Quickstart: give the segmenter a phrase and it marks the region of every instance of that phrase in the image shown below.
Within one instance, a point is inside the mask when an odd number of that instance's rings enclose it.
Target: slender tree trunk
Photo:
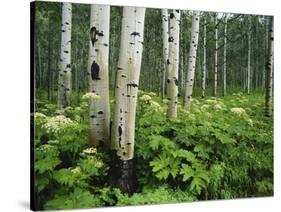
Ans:
[[[48,73],[47,79],[48,87],[48,101],[51,102],[52,98],[52,68],[51,66],[52,62],[51,60],[52,56],[51,51],[52,53],[52,36],[51,29],[52,25],[51,21],[52,15],[50,11],[48,15],[49,16],[48,25],[48,31],[49,29],[48,38],[48,61],[47,59]]]
[[[179,39],[180,25],[179,27],[180,19],[180,11],[178,10],[173,10],[170,14],[170,25],[168,43],[169,41],[169,53],[167,61],[167,96],[169,101],[168,105],[167,116],[168,119],[176,118],[177,116],[177,107],[178,85],[178,79],[179,57]]]
[[[207,38],[206,39],[207,32],[206,34],[207,28],[207,19],[205,16],[204,20],[204,24],[203,29],[204,29],[203,46],[203,65],[202,78],[202,82],[201,80],[202,84],[201,85],[202,91],[201,95],[203,99],[205,97],[206,83],[206,68],[207,70],[206,63],[206,48],[207,42],[206,44]]]
[[[227,50],[226,52],[227,48],[227,17],[226,15],[224,22],[224,54],[223,58],[224,56],[223,63],[223,96],[227,95],[226,94],[226,67],[227,63],[226,65],[227,61],[226,56]]]
[[[267,56],[268,50],[268,27],[269,23],[268,22],[268,18],[265,17],[265,28],[266,34],[265,32],[264,47],[264,54],[263,58],[265,58],[269,57]],[[266,74],[266,69],[262,69],[265,71],[263,71],[262,84],[262,88],[265,88]],[[266,63],[266,59],[264,60],[264,64]]]
[[[111,144],[113,164],[111,171],[111,184],[126,192],[131,193],[136,189],[135,185],[134,160],[135,127],[136,109],[141,64],[143,45],[144,17],[145,19],[145,8],[131,7],[124,7],[123,10],[120,50],[117,71],[117,77],[115,91],[115,111],[112,132],[112,139]]]
[[[166,72],[167,66],[166,66],[168,58],[169,48],[169,44],[168,40],[169,34],[169,29],[168,24],[169,26],[168,19],[168,11],[167,9],[163,9],[161,10],[162,20],[162,25],[163,47],[163,63],[162,80],[162,88],[161,95],[162,99],[163,99],[165,95],[166,77]]]
[[[215,14],[215,39],[214,37],[215,43],[215,47],[214,58],[215,56],[214,61],[214,73],[213,90],[213,96],[217,96],[217,76],[218,60],[218,27],[217,14]]]
[[[40,48],[39,43],[38,41],[36,46],[37,48],[37,62],[38,66],[37,70],[38,78],[37,82],[38,88],[40,88],[42,84],[41,85],[42,79],[41,80],[42,76],[42,72],[41,59],[41,54],[40,50],[41,52]],[[39,41],[39,38],[38,39]]]
[[[192,22],[191,37],[189,54],[189,58],[188,69],[185,84],[185,88],[184,107],[185,109],[189,109],[191,105],[192,100],[193,88],[194,78],[196,65],[197,49],[198,45],[199,29],[199,25],[200,21],[199,12],[194,12],[193,15]]]
[[[89,56],[88,61],[89,90],[89,91],[102,97],[97,100],[90,100],[90,105],[89,120],[90,125],[89,134],[89,141],[90,145],[95,147],[104,145],[108,148],[110,146],[109,133],[110,116],[109,95],[109,79],[108,74],[109,52],[109,38],[110,16],[110,6],[104,5],[91,5],[90,26]]]
[[[179,95],[177,96],[183,96],[184,88],[184,48],[181,48],[180,46],[180,63],[179,61],[180,66],[179,79],[180,79],[179,92],[178,90]],[[183,30],[179,30],[181,31],[180,34],[180,44],[183,40]]]
[[[247,72],[247,94],[250,94],[251,84],[251,17],[248,18],[250,18],[249,20],[249,24],[248,39],[248,59],[247,63],[248,61]]]
[[[58,79],[58,108],[61,109],[69,105],[70,104],[71,84],[71,33],[72,11],[72,7],[71,3],[62,3],[62,24],[61,31],[62,29],[61,38],[61,48],[60,65],[60,69]]]
[[[269,27],[268,52],[267,56],[266,73],[266,85],[265,104],[265,115],[268,116],[272,115],[272,90],[273,82],[272,77],[273,79],[273,52],[274,36],[273,29],[274,31],[274,26],[273,22],[274,22],[272,15],[270,18],[269,16]]]

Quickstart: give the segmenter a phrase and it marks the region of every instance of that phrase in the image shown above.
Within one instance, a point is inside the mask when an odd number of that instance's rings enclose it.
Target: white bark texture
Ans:
[[[188,68],[185,85],[185,89],[184,106],[185,109],[189,109],[191,105],[192,100],[193,88],[194,83],[194,79],[196,64],[196,60],[198,44],[199,31],[199,27],[200,19],[199,12],[194,12],[193,15],[192,21],[191,36],[189,52],[189,59]]]
[[[109,61],[109,38],[110,16],[110,6],[104,5],[91,5],[90,26],[90,34],[89,53],[88,64],[89,86],[89,92],[92,92],[100,96],[101,98],[97,100],[90,100],[90,105],[89,120],[90,118],[89,141],[90,145],[96,146],[103,145],[109,147],[110,143],[109,136],[110,128],[109,130],[110,118],[109,91],[108,65]]]
[[[207,32],[207,20],[205,16],[204,21],[204,28],[203,26],[204,31],[203,46],[203,64],[202,79],[202,83],[201,88],[202,86],[202,91],[201,96],[204,97],[205,97],[206,83],[206,68],[207,70],[206,65],[206,54],[207,36],[206,38]]]
[[[162,82],[162,99],[165,95],[165,91],[166,79],[166,66],[168,57],[169,49],[169,44],[168,40],[169,34],[169,30],[168,13],[168,9],[163,9],[161,10],[162,20],[162,27],[163,45],[163,65]]]
[[[226,56],[227,50],[226,52],[227,48],[227,17],[226,15],[224,22],[224,48],[223,63],[223,94],[225,97],[226,93],[226,62],[227,64]]]
[[[273,79],[273,54],[274,50],[273,46],[274,42],[274,32],[273,34],[274,28],[274,24],[273,17],[269,17],[269,27],[268,51],[266,69],[266,86],[265,105],[265,114],[267,115],[271,115],[272,97]]]
[[[117,155],[123,160],[131,160],[134,156],[135,125],[136,107],[140,72],[142,55],[143,45],[144,17],[145,19],[145,8],[131,7],[124,7],[123,12],[121,36],[121,41],[117,72],[115,92],[115,112],[112,130],[112,138],[111,149],[116,151]]]
[[[72,13],[72,4],[70,3],[62,3],[62,17],[61,38],[61,48],[60,63],[60,67],[58,79],[58,108],[61,109],[69,105],[70,104],[71,84],[71,35]]]
[[[250,94],[251,84],[251,17],[248,18],[250,18],[249,20],[249,24],[248,39],[248,59],[247,74],[247,94]]]
[[[213,96],[216,96],[217,94],[217,78],[218,62],[218,28],[217,13],[214,18],[215,18],[215,39],[214,37],[215,41],[215,53],[214,58],[215,56],[214,60],[215,58],[214,67],[214,79],[213,84],[214,82],[213,89]]]
[[[178,85],[178,79],[179,57],[179,43],[180,25],[179,27],[180,21],[180,11],[178,10],[173,10],[170,14],[170,19],[169,36],[168,40],[169,44],[169,51],[167,63],[167,96],[169,101],[168,105],[167,116],[168,119],[176,118],[177,116],[177,107]]]

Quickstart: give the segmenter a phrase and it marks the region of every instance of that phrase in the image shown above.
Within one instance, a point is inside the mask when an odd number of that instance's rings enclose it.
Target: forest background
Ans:
[[[27,183],[29,178],[28,172],[29,168],[29,81],[29,54],[28,56],[29,43],[23,41],[28,41],[29,37],[29,6],[28,1],[20,1],[15,1],[5,2],[5,7],[1,7],[1,24],[5,30],[1,35],[1,58],[5,58],[2,71],[4,75],[1,79],[1,89],[3,93],[2,99],[5,100],[1,106],[1,128],[3,129],[2,144],[1,161],[9,161],[2,164],[1,169],[6,171],[1,178],[1,198],[5,199],[4,204],[1,205],[1,209],[9,209],[15,211],[21,211],[28,206],[28,196],[29,184]],[[209,1],[200,0],[195,2],[178,1],[177,3],[173,2],[165,2],[165,7],[169,8],[176,8],[180,6],[186,9],[195,9],[202,10],[266,14],[274,14],[276,18],[276,27],[275,31],[276,35],[280,35],[280,12],[275,0],[261,1],[255,1],[254,5],[252,1],[216,1],[218,4],[213,4]],[[280,199],[280,183],[275,180],[275,198],[265,199],[256,199],[248,200],[215,202],[188,204],[189,209],[201,209],[202,212],[207,206],[211,210],[221,211],[227,208],[230,211],[238,210],[246,207],[250,207],[256,211],[272,210],[276,209],[277,203]],[[277,71],[275,77],[277,79],[275,97],[275,109],[275,120],[280,119],[280,111],[277,106],[280,106],[280,95],[278,81],[281,74]],[[164,7],[163,1],[143,1],[134,1],[134,5],[138,5],[156,7]],[[131,5],[130,1],[114,1],[95,1],[95,3],[109,3],[121,5]],[[280,59],[280,44],[276,41],[275,50],[275,57]],[[277,124],[275,130],[276,134],[275,141],[280,137],[280,128]],[[161,205],[152,207],[171,209],[176,206]],[[277,166],[275,170],[276,179],[280,179],[280,170]],[[275,163],[280,165],[280,154],[275,154]],[[187,204],[177,206],[177,209],[185,209]],[[276,71],[280,66],[280,63],[276,60],[275,67]],[[275,150],[280,148],[280,144],[275,142]],[[129,211],[130,209],[120,208],[116,210]],[[93,2],[84,0],[85,4]],[[146,209],[142,207],[136,211]],[[71,1],[79,3],[82,1]],[[13,69],[10,68],[12,63]],[[9,21],[6,20],[9,16]],[[15,49],[17,50],[15,55]]]

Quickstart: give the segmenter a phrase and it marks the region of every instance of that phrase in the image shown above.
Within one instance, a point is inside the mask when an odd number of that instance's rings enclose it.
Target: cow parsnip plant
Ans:
[[[273,194],[273,132],[272,119],[263,117],[262,100],[261,95],[247,96],[239,93],[221,98],[194,99],[190,110],[186,111],[178,105],[179,118],[167,121],[165,113],[168,101],[161,101],[158,96],[141,91],[139,95],[139,101],[136,120],[136,151],[138,188],[136,193],[130,195],[122,193],[119,189],[111,188],[107,182],[107,178],[109,167],[109,155],[100,148],[88,148],[88,106],[87,101],[81,101],[78,105],[61,110],[57,110],[55,105],[41,102],[38,111],[34,114],[36,135],[35,140],[35,170],[36,179],[35,184],[38,201],[38,207],[42,209],[57,209],[88,208],[106,206],[171,203],[197,200],[216,199],[225,199],[258,196],[269,196]]]

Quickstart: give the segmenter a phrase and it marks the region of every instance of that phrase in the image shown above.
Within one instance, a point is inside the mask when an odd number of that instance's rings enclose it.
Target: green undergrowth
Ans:
[[[179,104],[178,109],[178,118],[173,120],[166,120],[167,100],[162,100],[155,93],[139,91],[136,124],[136,138],[135,155],[137,163],[137,170],[138,188],[135,194],[130,195],[122,193],[119,189],[111,188],[106,181],[109,168],[109,155],[101,148],[88,148],[88,103],[81,98],[73,97],[80,100],[72,106],[58,111],[55,104],[50,104],[44,100],[46,95],[41,92],[36,103],[36,113],[31,117],[35,119],[35,167],[36,209],[56,209],[87,208],[107,206],[171,203],[204,200],[241,198],[273,195],[273,122],[272,117],[265,117],[263,112],[264,104],[264,97],[260,94],[245,95],[241,93],[234,93],[221,98],[208,97],[204,98],[195,98],[189,111],[185,111]]]

